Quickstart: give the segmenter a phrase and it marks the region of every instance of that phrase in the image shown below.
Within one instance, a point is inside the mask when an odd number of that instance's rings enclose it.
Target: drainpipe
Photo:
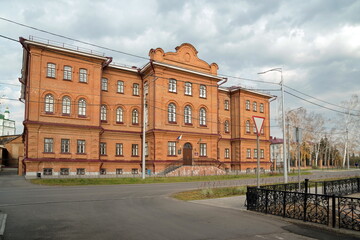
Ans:
[[[217,128],[219,136],[220,136],[217,142],[217,159],[220,163],[220,157],[219,142],[222,138],[222,136],[220,132],[219,115],[219,110],[220,106],[219,101],[219,90],[218,88],[222,85],[227,82],[228,79],[227,78],[223,78],[223,80],[219,85],[218,83],[217,92]]]
[[[153,134],[154,139],[153,144],[154,149],[153,154],[153,158],[154,164],[155,166],[156,154],[155,148],[156,150],[155,141],[155,115],[156,117],[155,110],[155,102],[156,90],[156,86],[155,88],[156,84],[154,80],[153,85],[153,124],[154,122],[153,131],[154,129]],[[150,63],[150,64],[154,74],[154,77],[156,77],[155,69],[153,65],[153,61],[151,58]],[[149,86],[150,88],[150,83]],[[155,174],[155,171],[154,172]]]

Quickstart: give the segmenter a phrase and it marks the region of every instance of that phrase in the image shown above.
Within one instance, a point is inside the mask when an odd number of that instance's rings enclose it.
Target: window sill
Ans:
[[[88,155],[85,153],[75,153],[78,155]]]
[[[207,97],[201,97],[201,96],[198,98],[207,99]]]
[[[115,155],[115,157],[124,157],[124,155]]]
[[[45,76],[47,77],[45,78],[56,79],[56,77],[49,76]]]
[[[89,83],[86,81],[79,81],[79,83],[85,84]]]
[[[131,155],[131,157],[139,157],[139,155]]]
[[[140,97],[140,95],[138,94],[136,95],[134,94],[131,96]]]
[[[103,89],[100,91],[107,92],[109,91],[107,90],[103,90]]]
[[[177,122],[175,121],[171,121],[173,122],[168,122],[168,124],[177,124]]]
[[[191,94],[186,94],[186,93],[183,95],[193,97],[193,95]]]
[[[62,152],[59,154],[71,155],[71,153],[69,152]]]
[[[70,117],[70,114],[64,113],[62,113],[62,116],[66,117]]]
[[[45,112],[46,115],[54,115],[54,112]]]
[[[124,92],[115,92],[118,94],[124,94]]]
[[[78,115],[79,118],[87,118],[87,116],[85,115]]]
[[[63,79],[64,81],[68,81],[72,82],[72,79]]]
[[[177,157],[177,155],[167,155],[167,157]]]
[[[107,120],[101,120],[101,123],[108,123]]]
[[[53,152],[41,152],[44,154],[56,154]]]
[[[204,128],[208,126],[206,125],[200,125],[200,127],[204,127]]]
[[[123,124],[125,123],[123,122],[116,122],[116,124],[124,125]]]
[[[139,123],[132,123],[133,126],[139,126]]]
[[[191,123],[184,123],[185,126],[193,126],[193,124]]]

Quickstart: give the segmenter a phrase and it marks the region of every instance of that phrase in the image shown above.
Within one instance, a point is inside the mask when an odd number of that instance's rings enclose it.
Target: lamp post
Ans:
[[[288,183],[288,173],[286,157],[286,142],[285,125],[285,121],[284,102],[284,94],[283,79],[282,68],[275,68],[262,72],[257,73],[260,74],[264,74],[273,71],[280,72],[281,74],[281,81],[280,81],[282,100],[282,124],[283,142],[283,153],[284,171],[284,183]]]

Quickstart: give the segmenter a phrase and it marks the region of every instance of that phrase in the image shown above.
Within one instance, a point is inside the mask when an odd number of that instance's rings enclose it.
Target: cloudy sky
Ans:
[[[352,0],[332,0],[242,1],[238,0],[204,1],[150,0],[134,1],[105,0],[101,1],[69,0],[46,1],[42,0],[0,0],[0,17],[57,34],[140,56],[147,57],[150,49],[160,47],[167,51],[174,51],[175,47],[185,42],[191,43],[198,51],[199,57],[210,63],[215,62],[219,65],[219,73],[226,75],[278,83],[280,79],[280,72],[270,72],[262,76],[256,73],[277,67],[282,67],[285,85],[303,93],[284,88],[289,92],[310,101],[341,111],[341,109],[309,97],[310,96],[338,105],[341,101],[348,100],[352,94],[360,94],[360,1]],[[9,107],[13,118],[17,121],[17,133],[22,133],[23,104],[13,99],[19,98],[18,78],[21,70],[22,48],[19,43],[0,37],[0,111],[4,111],[5,107]],[[21,36],[28,39],[29,35],[94,49],[95,48],[28,28],[0,19],[0,35],[15,39]],[[286,94],[285,97],[286,109],[293,109],[301,106],[324,115],[327,119],[333,117],[335,113]],[[237,85],[258,89],[264,89],[274,95],[280,96],[279,85],[265,84],[229,77],[228,85]],[[100,49],[108,56],[114,57],[114,62],[141,67],[145,64],[146,60]],[[272,105],[272,119],[277,119],[280,102],[274,101]],[[279,135],[276,121],[272,121],[272,135]]]

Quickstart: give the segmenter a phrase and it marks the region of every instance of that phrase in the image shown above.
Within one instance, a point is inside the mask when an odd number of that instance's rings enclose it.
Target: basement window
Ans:
[[[69,175],[69,168],[61,168],[60,171],[60,175]]]
[[[52,175],[52,168],[44,168],[43,171],[43,175]]]

